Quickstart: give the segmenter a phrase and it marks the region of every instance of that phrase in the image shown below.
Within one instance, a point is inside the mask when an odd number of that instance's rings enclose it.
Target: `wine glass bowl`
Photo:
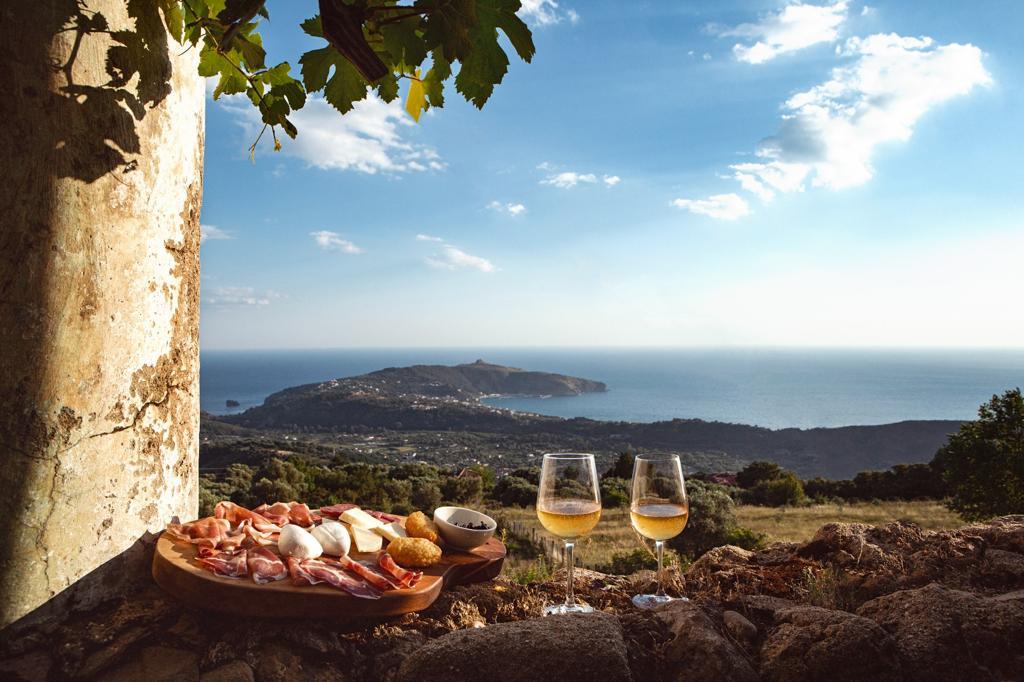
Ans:
[[[680,461],[678,455],[638,455],[634,462],[630,516],[633,527],[640,535],[654,541],[658,565],[658,588],[654,594],[637,595],[633,597],[633,603],[640,608],[650,608],[674,600],[664,591],[663,564],[664,542],[680,534],[687,524],[689,512],[688,501]]]
[[[592,607],[575,603],[573,591],[573,553],[575,542],[578,538],[590,532],[597,524],[601,515],[601,501],[594,455],[578,453],[553,453],[544,455],[538,490],[537,515],[542,526],[550,533],[565,540],[565,559],[567,575],[567,594],[565,603],[545,607],[543,615],[586,612],[593,611]]]

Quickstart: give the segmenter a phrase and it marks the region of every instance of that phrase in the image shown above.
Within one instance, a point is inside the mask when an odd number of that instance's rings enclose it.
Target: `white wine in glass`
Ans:
[[[654,594],[637,595],[633,597],[633,603],[640,608],[650,608],[674,600],[664,591],[663,564],[664,542],[680,534],[686,526],[689,510],[680,460],[677,455],[637,455],[634,465],[630,514],[633,527],[641,536],[655,541],[657,564],[658,588]]]
[[[592,607],[576,603],[573,590],[574,546],[577,539],[591,531],[599,521],[601,514],[601,506],[595,460],[592,454],[566,453],[544,454],[538,491],[537,506],[538,519],[546,530],[565,541],[564,551],[567,574],[567,588],[565,603],[546,606],[543,611],[544,615],[589,612],[593,611]]]

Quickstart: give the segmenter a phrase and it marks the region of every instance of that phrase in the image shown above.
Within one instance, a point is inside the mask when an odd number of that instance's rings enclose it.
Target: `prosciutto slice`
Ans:
[[[371,568],[346,556],[347,557],[340,557],[337,562],[327,559],[323,561],[329,565],[334,565],[352,572],[362,578],[371,585],[380,590],[386,590],[398,587],[397,583],[393,583],[390,579],[378,573]]]
[[[389,575],[401,587],[406,588],[415,586],[419,581],[423,574],[420,572],[413,571],[400,567],[387,552],[383,552],[379,555],[378,564],[385,574]]]
[[[365,582],[347,574],[339,567],[329,565],[322,561],[315,559],[300,560],[294,557],[288,557],[288,568],[293,584],[299,585],[306,583],[314,585],[325,582],[356,597],[370,599],[377,599],[381,598],[381,592]]]
[[[334,519],[338,519],[344,512],[357,507],[357,505],[353,504],[342,503],[320,508],[321,515]]]
[[[248,567],[246,557],[247,553],[244,549],[231,552],[214,550],[210,548],[202,548],[196,561],[204,568],[218,575],[229,578],[236,579],[245,578],[248,574]]]
[[[291,523],[304,527],[313,526],[314,520],[311,510],[306,504],[293,501],[291,502],[278,502],[271,505],[262,505],[253,510],[279,526]]]
[[[207,517],[185,524],[168,524],[165,529],[175,539],[201,546],[217,547],[221,541],[227,538],[232,524],[223,518]]]
[[[249,520],[255,529],[264,532],[280,532],[280,527],[267,519],[260,514],[229,501],[221,501],[216,506],[214,512],[214,516],[219,519],[227,519],[231,525],[239,524],[245,520]]]
[[[281,558],[265,547],[258,547],[253,549],[249,549],[247,553],[247,565],[250,576],[259,585],[284,579],[289,576],[289,570]]]
[[[386,523],[390,523],[400,521],[400,517],[385,513],[376,511],[368,510],[364,510],[368,514],[381,521]]]

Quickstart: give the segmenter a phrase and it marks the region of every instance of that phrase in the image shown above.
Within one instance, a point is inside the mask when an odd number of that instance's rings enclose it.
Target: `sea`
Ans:
[[[424,364],[458,364],[480,360],[514,367],[571,375],[606,382],[608,392],[567,397],[524,396],[487,398],[491,405],[555,416],[647,422],[686,417],[780,428],[804,428],[879,424],[910,420],[946,419],[965,420],[974,418],[981,403],[1009,389],[1024,386],[1024,350],[921,349],[877,350],[742,349],[462,348],[440,349],[372,349],[203,351],[201,355],[201,408],[213,414],[235,413],[260,404],[269,394],[288,387],[361,374],[382,368]],[[228,399],[239,402],[238,407],[227,407]]]

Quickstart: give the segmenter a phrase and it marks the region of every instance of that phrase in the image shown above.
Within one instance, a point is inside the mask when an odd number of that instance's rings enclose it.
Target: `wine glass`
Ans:
[[[632,498],[630,512],[633,527],[641,536],[655,541],[657,561],[658,588],[655,594],[634,595],[632,601],[638,608],[649,608],[674,600],[664,592],[663,563],[664,541],[679,535],[687,524],[689,508],[680,461],[678,455],[639,455],[635,458],[632,485]]]
[[[544,454],[538,492],[537,505],[538,519],[547,531],[565,540],[564,552],[567,574],[567,590],[565,603],[545,606],[543,615],[593,612],[593,607],[575,603],[573,588],[573,575],[574,565],[573,552],[575,541],[593,529],[601,517],[601,502],[595,460],[593,454],[566,453]]]

